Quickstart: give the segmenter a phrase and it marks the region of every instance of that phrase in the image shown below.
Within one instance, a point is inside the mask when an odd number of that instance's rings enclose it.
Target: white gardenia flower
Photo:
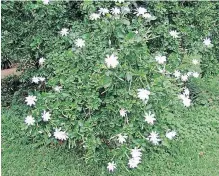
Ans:
[[[152,125],[155,123],[153,122],[157,120],[154,118],[155,116],[155,114],[152,114],[150,110],[148,113],[146,113],[144,117],[145,117],[145,122],[147,122],[147,123]]]
[[[43,4],[47,5],[48,3],[49,5],[49,1],[51,0],[42,0]]]
[[[148,19],[152,17],[153,16],[149,13],[146,13],[142,15],[144,19],[145,18]]]
[[[59,140],[63,140],[61,141],[66,140],[68,139],[68,135],[65,131],[61,131],[61,128],[57,129],[56,127],[54,134],[54,137]]]
[[[142,7],[138,7],[140,8],[137,8],[135,14],[136,12],[137,17],[138,16],[142,15],[143,17],[143,13],[144,14],[148,11],[144,8]]]
[[[122,108],[119,112],[120,112],[120,116],[124,117],[127,116],[127,110],[126,110]]]
[[[150,91],[149,91],[146,89],[138,89],[138,93],[137,94],[140,99],[144,101],[144,100],[148,100],[149,99]]]
[[[45,60],[42,56],[39,60],[39,65],[43,65],[45,61]]]
[[[192,62],[194,65],[198,65],[199,63],[199,61],[197,59],[193,59]]]
[[[34,83],[38,84],[40,80],[39,81],[39,77],[34,76],[32,79],[32,83]]]
[[[62,86],[56,86],[55,88],[54,86],[54,91],[59,92],[62,90]]]
[[[62,28],[62,31],[61,29],[60,34],[63,36],[67,36],[69,32],[67,31],[70,30],[66,28]]]
[[[100,14],[104,15],[109,13],[109,10],[106,8],[100,8],[99,11]]]
[[[122,143],[126,142],[126,140],[128,137],[128,136],[120,134],[116,135],[118,136],[118,140],[120,144],[124,144]]]
[[[39,81],[43,82],[44,80],[45,82],[45,78],[43,77],[38,77]]]
[[[166,56],[163,56],[159,55],[155,57],[155,60],[160,64],[164,64],[166,61]]]
[[[169,131],[167,132],[166,133],[166,137],[171,140],[175,137],[177,133],[174,131]]]
[[[189,96],[190,92],[188,88],[185,88],[183,94],[183,95],[188,96]]]
[[[154,145],[158,145],[161,140],[160,138],[159,140],[159,136],[158,133],[152,131],[148,137],[149,141],[153,143]]]
[[[44,110],[42,114],[42,118],[44,122],[46,122],[50,120],[51,118],[51,114],[48,112],[47,112]]]
[[[179,38],[179,36],[178,36],[179,34],[180,33],[174,30],[172,31],[170,31],[169,34],[174,38]]]
[[[197,72],[193,72],[192,76],[193,74],[193,77],[198,78],[199,77],[199,73]]]
[[[189,97],[184,94],[180,94],[179,97],[183,102],[183,103],[185,107],[189,107],[191,104],[191,99],[189,99]]]
[[[182,81],[185,82],[188,80],[188,75],[182,75],[181,78]]]
[[[25,102],[28,103],[26,104],[30,106],[35,105],[36,100],[37,102],[36,96],[29,95],[29,96],[24,99],[26,99]]]
[[[185,107],[189,107],[191,104],[191,99],[188,98],[190,97],[185,97],[181,100],[183,100],[183,103]]]
[[[204,46],[205,44],[208,48],[211,44],[211,42],[210,38],[206,38],[205,40],[204,38],[203,44],[204,42]]]
[[[130,168],[136,168],[141,161],[141,158],[140,157],[136,157],[134,158],[130,158],[128,164]]]
[[[119,15],[121,13],[119,8],[117,7],[115,7],[111,9],[111,13],[114,15]]]
[[[109,162],[107,168],[109,171],[109,172],[113,171],[112,172],[116,169],[116,164],[113,162]]]
[[[83,39],[79,39],[79,37],[75,42],[76,46],[81,48],[85,46],[85,41]]]
[[[140,158],[142,156],[141,149],[139,149],[135,147],[135,148],[131,150],[132,159],[133,158]]]
[[[179,78],[181,75],[180,71],[176,70],[175,69],[174,76],[177,78]]]
[[[89,18],[91,19],[89,20],[96,20],[100,18],[100,14],[94,13],[92,13]]]
[[[35,121],[33,117],[30,115],[31,116],[27,116],[25,119],[25,123],[29,126],[30,125],[34,125]]]
[[[111,56],[107,55],[106,59],[105,57],[105,62],[108,68],[113,67],[111,68],[115,68],[119,63],[118,61],[118,57],[116,57],[113,53]]]

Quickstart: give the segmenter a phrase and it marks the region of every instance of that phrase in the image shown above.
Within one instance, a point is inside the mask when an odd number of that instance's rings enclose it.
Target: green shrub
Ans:
[[[170,144],[175,141],[169,140],[165,133],[169,130],[176,130],[180,134],[175,116],[178,111],[188,107],[195,102],[198,92],[194,85],[197,78],[209,73],[218,74],[218,48],[217,27],[210,29],[211,25],[216,25],[215,15],[219,14],[216,10],[218,3],[197,2],[192,3],[174,2],[128,2],[123,4],[117,3],[118,8],[129,5],[131,13],[116,16],[108,13],[99,17],[97,13],[100,7],[115,8],[114,2],[95,2],[85,1],[80,8],[83,19],[79,21],[69,21],[60,14],[65,5],[53,2],[45,7],[41,4],[28,2],[27,7],[39,10],[43,9],[41,16],[36,15],[42,25],[42,29],[37,27],[39,31],[26,41],[32,49],[26,51],[27,58],[34,58],[35,62],[30,61],[24,65],[30,69],[25,70],[20,81],[23,83],[23,93],[20,100],[35,107],[28,107],[29,112],[25,121],[28,125],[23,126],[24,132],[31,141],[43,145],[66,145],[83,153],[86,161],[108,162],[115,161],[117,165],[126,166],[131,157],[130,150],[136,147],[146,152],[164,150],[168,150]],[[136,15],[135,10],[140,4],[143,8],[146,3],[149,13],[145,18]],[[42,20],[49,9],[54,16],[60,16],[60,22],[52,23],[51,18]],[[35,63],[39,63],[39,57],[45,57],[45,64],[35,67]],[[60,31],[65,28],[69,30],[69,34],[61,36]],[[205,38],[210,38],[212,43],[206,46],[203,42]],[[51,22],[51,30],[44,26],[47,22]],[[40,77],[45,77],[46,81],[37,81]],[[28,95],[37,96],[26,100]],[[139,93],[139,89],[146,89],[143,93]],[[211,12],[209,16],[204,15],[207,11]],[[150,116],[150,120],[145,120],[145,116]],[[156,135],[153,131],[157,132],[160,136]],[[210,63],[207,58],[211,57]],[[113,62],[109,63],[110,58]],[[118,139],[123,137],[122,141]]]

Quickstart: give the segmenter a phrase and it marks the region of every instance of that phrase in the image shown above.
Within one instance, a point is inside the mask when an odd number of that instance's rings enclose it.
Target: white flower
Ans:
[[[54,86],[54,91],[59,92],[61,91],[62,87],[60,86],[56,86],[55,88]]]
[[[194,65],[198,65],[199,63],[199,61],[197,59],[193,59],[192,62]]]
[[[43,65],[45,61],[45,60],[42,56],[39,60],[39,65]]]
[[[109,13],[109,10],[106,8],[100,8],[99,11],[100,14],[104,15]]]
[[[107,168],[109,171],[109,172],[112,171],[113,173],[114,169],[116,169],[116,164],[113,162],[109,162]]]
[[[75,42],[76,46],[81,48],[85,46],[85,41],[83,39],[79,39],[79,37]]]
[[[130,158],[128,164],[130,168],[136,168],[139,163],[141,162],[141,158],[140,157],[136,157],[134,158]]]
[[[205,45],[208,47],[211,46],[211,42],[210,38],[206,38],[206,40],[205,38],[203,42],[204,44]]]
[[[133,32],[136,34],[140,33],[136,30],[136,31]]]
[[[45,82],[45,78],[43,77],[38,77],[39,81],[43,82],[44,80]]]
[[[172,31],[170,31],[169,34],[174,38],[179,38],[179,36],[178,36],[179,34],[180,33],[174,30]]]
[[[42,114],[42,118],[44,122],[46,122],[50,120],[51,118],[51,114],[48,112],[47,112],[44,110]]]
[[[193,77],[198,78],[199,77],[199,73],[197,72],[193,72]]]
[[[37,102],[36,96],[33,96],[31,95],[25,98],[27,99],[25,101],[27,104],[28,105],[30,106],[35,105],[36,100]]]
[[[181,95],[178,95],[178,98],[182,100],[187,96],[183,94],[179,94]]]
[[[119,143],[124,144],[122,143],[126,142],[126,140],[128,136],[124,135],[124,136],[120,134],[116,135],[118,136],[118,139]]]
[[[188,88],[185,88],[183,94],[183,95],[188,96],[189,96],[190,92]]]
[[[184,94],[180,94],[182,95],[179,95],[179,98],[182,100],[185,107],[189,107],[191,104],[191,99],[189,99],[189,97]]]
[[[138,158],[142,156],[141,149],[139,149],[135,147],[135,148],[131,150],[131,154],[133,158]]]
[[[145,18],[148,19],[152,17],[153,16],[149,13],[146,13],[142,15],[144,19]]]
[[[67,31],[70,30],[66,28],[62,28],[62,31],[61,29],[60,34],[63,36],[67,36],[69,32]]]
[[[144,8],[142,7],[138,7],[140,8],[137,8],[135,13],[136,13],[137,16],[143,15],[143,14],[147,12],[148,11]]]
[[[61,131],[61,128],[57,129],[56,127],[54,134],[54,137],[59,140],[63,140],[61,141],[66,140],[68,139],[68,135],[65,131]]]
[[[144,117],[145,117],[145,122],[147,122],[147,123],[152,125],[155,123],[153,122],[157,120],[154,118],[155,116],[155,114],[152,114],[150,110],[148,114],[147,112]]]
[[[151,141],[154,145],[158,145],[161,140],[162,139],[159,139],[158,133],[152,131],[148,137],[149,141]]]
[[[175,137],[177,133],[174,131],[168,131],[170,132],[166,132],[166,137],[171,140]]]
[[[185,97],[181,100],[183,100],[183,103],[185,107],[189,107],[191,104],[191,99],[188,98],[190,97]]]
[[[120,112],[120,116],[124,117],[127,116],[127,110],[126,110],[122,108],[119,112]]]
[[[31,116],[27,116],[25,119],[25,123],[29,126],[30,125],[34,125],[35,121],[33,117],[30,115]]]
[[[164,64],[166,61],[166,56],[163,56],[159,55],[155,57],[155,60],[160,64]]]
[[[91,19],[89,20],[96,20],[100,18],[100,14],[94,13],[92,13],[89,18]]]
[[[184,82],[188,80],[188,75],[182,75],[181,78],[182,81]]]
[[[106,59],[105,57],[105,62],[108,68],[113,67],[111,68],[115,68],[119,63],[118,61],[118,57],[116,57],[113,53],[111,56],[107,55]]]
[[[39,79],[38,77],[34,76],[32,79],[32,83],[34,83],[38,84],[40,80]]]
[[[144,100],[148,100],[149,99],[150,91],[149,91],[146,89],[138,89],[138,93],[137,93],[139,98],[144,101]]]
[[[48,2],[51,0],[42,0],[44,5],[45,3],[46,5],[50,3]]]
[[[174,76],[177,78],[179,78],[181,75],[180,71],[176,70],[175,69]]]
[[[119,15],[121,13],[119,8],[117,7],[115,7],[111,9],[111,13],[114,15]]]
[[[130,12],[130,8],[128,7],[122,7],[121,10],[123,14],[131,13]]]

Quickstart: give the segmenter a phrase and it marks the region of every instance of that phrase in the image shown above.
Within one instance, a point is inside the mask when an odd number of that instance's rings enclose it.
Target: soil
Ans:
[[[1,70],[1,79],[2,79],[10,75],[19,75],[22,73],[17,71],[17,67],[15,67],[13,68]]]

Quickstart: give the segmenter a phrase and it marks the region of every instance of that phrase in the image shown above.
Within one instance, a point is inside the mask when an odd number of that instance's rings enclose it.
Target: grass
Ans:
[[[171,146],[152,152],[145,152],[143,155],[143,161],[139,168],[132,170],[126,170],[123,166],[119,167],[115,173],[109,175],[106,171],[106,168],[100,165],[88,165],[81,160],[74,150],[60,149],[45,147],[35,148],[33,144],[25,144],[21,135],[19,125],[22,121],[15,107],[9,110],[4,108],[2,116],[2,175],[5,176],[60,176],[103,176],[107,175],[130,176],[203,176],[219,176],[219,107],[218,99],[219,97],[217,87],[211,87],[219,84],[209,81],[207,85],[204,84],[205,80],[196,84],[198,84],[205,93],[209,90],[209,94],[203,94],[201,99],[207,99],[206,104],[204,105],[195,105],[186,111],[180,111],[171,119],[174,123],[176,120],[178,129],[180,133],[177,140],[171,142]]]

